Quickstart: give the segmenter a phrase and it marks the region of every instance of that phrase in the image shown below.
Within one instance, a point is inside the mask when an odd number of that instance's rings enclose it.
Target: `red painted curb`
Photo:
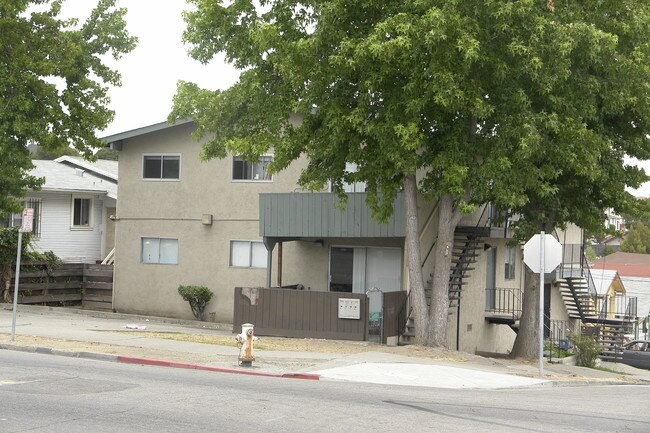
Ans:
[[[190,369],[228,373],[258,376],[268,377],[289,378],[312,380],[319,380],[320,376],[316,374],[302,373],[273,373],[257,371],[242,370],[230,368],[210,366],[172,361],[156,360],[124,356],[117,356],[116,362],[135,364],[139,364],[177,368]]]

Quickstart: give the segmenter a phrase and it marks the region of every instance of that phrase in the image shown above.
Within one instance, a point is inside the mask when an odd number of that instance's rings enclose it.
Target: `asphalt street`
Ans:
[[[634,385],[524,388],[493,390],[466,390],[325,381],[292,380],[127,364],[1,350],[0,397],[0,432],[64,433],[167,432],[203,431],[226,432],[391,432],[525,432],[647,432],[650,421],[647,403],[650,399],[650,387]]]

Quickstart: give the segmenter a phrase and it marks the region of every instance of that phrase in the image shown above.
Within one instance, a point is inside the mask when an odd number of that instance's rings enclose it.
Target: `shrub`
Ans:
[[[206,306],[212,298],[214,294],[206,286],[184,285],[178,286],[178,292],[185,301],[189,302],[194,317],[198,320],[203,320],[203,313]]]
[[[603,346],[598,343],[593,337],[582,334],[569,334],[569,339],[573,345],[577,356],[577,365],[591,368],[595,368],[598,357],[604,350]]]

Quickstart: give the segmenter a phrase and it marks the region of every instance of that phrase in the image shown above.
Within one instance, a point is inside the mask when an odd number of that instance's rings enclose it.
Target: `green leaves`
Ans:
[[[319,188],[329,181],[338,190],[347,181],[367,181],[370,201],[377,215],[391,211],[378,203],[400,190],[404,176],[418,172],[420,192],[436,198],[450,193],[464,207],[489,201],[522,215],[530,228],[545,223],[548,227],[573,222],[590,227],[603,218],[603,208],[613,207],[622,212],[634,202],[624,188],[648,179],[638,171],[624,165],[623,157],[649,158],[650,91],[650,7],[647,1],[565,2],[550,5],[538,0],[501,1],[495,0],[318,1],[274,0],[257,9],[250,0],[234,0],[224,7],[220,1],[194,0],[197,11],[188,13],[185,37],[195,58],[205,62],[220,52],[244,71],[238,84],[223,92],[208,92],[184,83],[180,86],[171,117],[192,117],[198,123],[197,137],[205,137],[204,158],[223,157],[229,152],[252,158],[274,148],[273,170],[280,170],[304,154],[309,162],[299,181],[304,187]],[[358,166],[353,176],[346,171],[346,161]]]
[[[92,157],[93,149],[103,146],[95,134],[96,130],[104,129],[113,118],[113,114],[108,108],[107,85],[120,85],[120,75],[102,63],[101,55],[111,54],[115,59],[132,50],[135,45],[135,38],[130,37],[125,29],[124,15],[126,11],[115,7],[115,0],[100,0],[88,20],[79,26],[77,20],[62,20],[59,16],[61,2],[46,0],[15,2],[0,2],[0,82],[4,83],[0,91],[0,205],[0,215],[17,209],[14,199],[23,195],[26,189],[36,189],[43,182],[27,175],[28,170],[32,167],[26,147],[28,143],[35,143],[45,150],[55,151],[73,146],[86,157]],[[34,4],[40,4],[39,12],[28,11]]]

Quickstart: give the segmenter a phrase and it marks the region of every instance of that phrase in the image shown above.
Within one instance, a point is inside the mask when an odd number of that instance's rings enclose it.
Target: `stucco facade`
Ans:
[[[266,273],[269,261],[256,261],[257,266],[239,266],[233,263],[233,242],[240,246],[250,242],[264,242],[260,217],[260,194],[295,193],[308,194],[298,189],[297,180],[305,161],[299,160],[271,179],[255,180],[233,180],[235,170],[239,170],[233,156],[204,162],[200,160],[201,144],[192,140],[193,123],[188,122],[173,126],[156,125],[106,138],[120,149],[119,200],[116,211],[116,247],[113,306],[116,311],[192,319],[190,307],[177,293],[178,285],[206,285],[216,295],[208,305],[204,320],[232,322],[234,287],[264,287],[270,278],[271,286],[301,284],[305,290],[348,290],[361,293],[382,281],[391,286],[386,290],[408,290],[408,265],[404,249],[404,235],[334,236],[275,238],[273,245],[270,273]],[[460,308],[452,308],[449,317],[449,346],[468,352],[484,351],[508,353],[516,335],[511,327],[486,321],[486,287],[523,289],[523,265],[521,248],[508,246],[509,232],[502,230],[482,238],[464,287]],[[433,256],[430,252],[437,233],[437,211],[433,202],[420,199],[418,206],[420,241],[425,279],[433,270]],[[163,165],[165,155],[179,163],[171,178],[145,178],[145,158],[159,158]],[[170,244],[174,250],[169,263],[153,263],[145,253],[149,240],[157,245]],[[339,266],[333,256],[340,253],[350,256],[349,285],[336,286],[334,266]],[[374,278],[371,274],[384,265],[391,267],[391,275]],[[476,215],[467,217],[462,224],[473,227],[484,212],[481,208]],[[493,281],[488,284],[485,277],[493,274]]]

